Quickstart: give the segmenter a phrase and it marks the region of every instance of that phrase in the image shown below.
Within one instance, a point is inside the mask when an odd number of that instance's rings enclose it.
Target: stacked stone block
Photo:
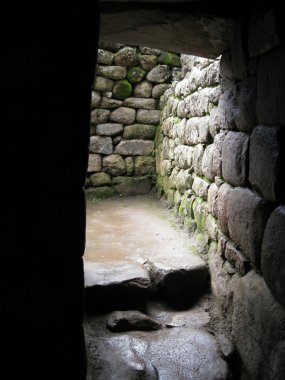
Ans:
[[[102,198],[116,194],[131,195],[148,193],[155,182],[155,156],[154,143],[156,132],[160,119],[160,97],[169,86],[173,78],[179,76],[180,59],[179,55],[145,47],[134,47],[115,44],[110,45],[101,45],[98,51],[98,62],[92,96],[91,128],[90,149],[86,194],[91,199]]]
[[[285,162],[285,99],[284,95],[285,81],[285,50],[279,30],[278,15],[271,11],[264,11],[252,15],[248,28],[248,43],[244,46],[244,32],[237,23],[231,48],[221,57],[221,62],[181,55],[183,80],[174,82],[161,99],[163,104],[157,150],[158,190],[164,194],[184,225],[191,232],[193,248],[200,254],[208,254],[212,290],[227,320],[233,343],[239,353],[243,368],[239,378],[266,379],[283,379],[285,368],[285,223],[285,189],[282,173]]]

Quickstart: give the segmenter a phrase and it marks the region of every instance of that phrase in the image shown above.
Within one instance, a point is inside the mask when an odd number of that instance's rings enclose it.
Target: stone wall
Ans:
[[[164,95],[162,101],[163,105],[157,150],[158,191],[165,195],[185,227],[190,230],[193,249],[208,258],[212,290],[227,320],[232,341],[238,352],[241,362],[239,379],[284,379],[285,368],[285,187],[282,181],[282,166],[284,169],[285,131],[285,51],[279,31],[278,16],[274,11],[261,11],[242,22],[237,22],[231,47],[222,57],[220,62],[194,57],[181,55],[183,80],[179,82],[174,82]]]
[[[156,132],[160,119],[160,97],[170,85],[171,81],[179,76],[181,72],[179,68],[181,65],[179,55],[145,47],[134,47],[117,44],[101,44],[98,54],[96,74],[92,95],[91,132],[89,162],[87,184],[87,195],[90,199],[107,197],[115,194],[132,195],[147,193],[155,183],[155,171],[154,143]]]

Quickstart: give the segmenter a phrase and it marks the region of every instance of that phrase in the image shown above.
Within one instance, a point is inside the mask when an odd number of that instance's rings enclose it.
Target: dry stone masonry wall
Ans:
[[[96,75],[92,95],[91,132],[88,176],[86,184],[87,188],[87,196],[91,199],[102,198],[116,194],[133,195],[147,193],[155,183],[156,168],[155,170],[154,143],[157,127],[160,121],[160,97],[170,85],[171,81],[179,77],[181,64],[179,55],[145,47],[136,47],[117,44],[102,44],[98,52]]]
[[[164,194],[184,225],[191,232],[193,248],[201,254],[207,254],[210,269],[212,290],[227,320],[232,341],[239,354],[242,370],[241,379],[283,379],[285,370],[285,188],[281,173],[284,167],[285,135],[285,116],[284,99],[285,77],[285,52],[276,20],[278,16],[272,10],[257,13],[244,25],[237,23],[231,48],[224,53],[220,61],[181,55],[183,80],[173,82],[162,98],[161,126],[158,132],[156,154],[158,175],[157,186],[160,193]],[[246,43],[243,36],[248,36]]]

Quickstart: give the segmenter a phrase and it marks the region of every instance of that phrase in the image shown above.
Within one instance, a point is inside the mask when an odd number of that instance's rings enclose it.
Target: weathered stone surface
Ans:
[[[181,63],[179,55],[168,52],[164,52],[164,50],[158,57],[158,63],[161,64],[167,65],[173,67],[173,66],[180,67],[181,67]]]
[[[182,69],[177,67],[173,67],[171,71],[171,80],[172,82],[179,81],[182,79]]]
[[[113,186],[118,192],[119,193],[123,195],[140,195],[149,193],[149,192],[151,188],[151,182],[149,178],[145,176],[141,177],[117,177],[113,178],[112,184]]]
[[[128,80],[124,79],[122,80],[116,81],[113,90],[113,95],[115,99],[119,99],[122,100],[130,96],[132,92],[132,86]]]
[[[230,183],[235,186],[241,186],[245,185],[247,178],[247,164],[249,139],[249,135],[242,132],[230,132],[226,136],[223,142],[222,149],[222,174],[224,179]]]
[[[227,260],[229,260],[235,267],[241,275],[245,275],[246,273],[250,271],[250,263],[248,259],[234,246],[234,244],[228,241],[226,244],[224,253]]]
[[[124,101],[124,106],[142,109],[146,109],[151,110],[155,109],[155,100],[153,99],[143,98],[133,97],[129,97],[131,98],[126,98]]]
[[[218,227],[216,219],[210,214],[209,214],[206,219],[205,225],[206,229],[206,231],[210,239],[214,241],[218,241]]]
[[[208,214],[208,210],[207,203],[200,198],[195,198],[192,204],[192,208],[193,214],[197,227],[198,231],[201,233],[205,233],[205,226],[206,218]]]
[[[186,126],[186,119],[179,120],[181,119],[175,120],[174,118],[171,132],[171,136],[175,141],[175,142],[180,144],[183,145],[190,145],[188,144],[187,143],[185,134]],[[166,119],[169,120],[169,119],[170,118]]]
[[[163,84],[158,84],[153,87],[152,92],[152,97],[156,99],[160,98],[170,86],[169,84],[161,83]]]
[[[138,59],[135,48],[128,47],[124,47],[115,54],[115,64],[118,66],[136,66],[137,62],[138,64]]]
[[[218,208],[218,218],[220,229],[227,235],[229,231],[228,226],[228,202],[229,196],[233,188],[229,185],[229,184],[225,183],[219,187],[218,192],[217,204]]]
[[[285,97],[284,93],[285,83],[285,47],[277,48],[269,54],[262,56],[259,61],[257,79],[257,103],[256,105],[258,120],[260,124],[267,124],[272,125],[285,124]]]
[[[120,107],[112,112],[110,116],[110,120],[114,122],[125,124],[133,124],[135,120],[136,116],[136,111],[133,109],[125,107]]]
[[[152,141],[138,140],[122,140],[115,148],[115,153],[125,156],[134,155],[139,155],[146,156],[152,153],[154,148],[154,144]]]
[[[209,186],[210,188],[210,183],[201,178],[197,176],[196,176],[193,183],[192,188],[195,193],[198,197],[203,197],[201,198],[207,199],[208,192]]]
[[[171,161],[167,160],[162,160],[159,164],[159,173],[163,176],[168,176],[170,175],[173,168]]]
[[[123,138],[127,140],[135,139],[139,139],[150,140],[154,139],[156,131],[156,127],[152,125],[144,124],[132,124],[134,125],[129,125],[124,128]]]
[[[126,67],[122,66],[97,66],[96,70],[96,74],[99,76],[104,76],[102,77],[108,78],[114,80],[120,80],[125,78],[127,72]]]
[[[154,331],[163,328],[163,325],[152,318],[141,312],[136,310],[129,310],[127,311],[115,311],[111,313],[108,317],[107,322],[107,326],[110,330],[114,332],[133,331],[133,330],[138,331]]]
[[[237,281],[233,300],[234,304],[232,325],[236,343],[242,361],[251,379],[259,379],[263,380],[272,379],[281,380],[284,378],[285,364],[284,358],[285,350],[284,342],[285,336],[285,310],[275,300],[266,285],[262,277],[252,271],[238,281]]]
[[[86,199],[89,201],[95,201],[99,199],[103,199],[111,197],[117,194],[116,190],[113,188],[109,186],[101,186],[103,187],[89,188],[85,191],[86,195]]]
[[[199,176],[203,176],[203,172],[202,168],[204,152],[204,148],[202,144],[198,144],[194,147],[193,154],[193,166],[195,174]]]
[[[100,155],[98,154],[89,154],[88,171],[89,172],[97,172],[101,171],[102,165],[102,160]]]
[[[213,108],[210,113],[209,121],[208,126],[209,124],[209,131],[213,139],[220,131],[220,127],[221,127],[220,123],[219,114],[220,111],[219,111],[218,107],[213,107]]]
[[[216,218],[218,218],[218,188],[216,184],[214,183],[212,183],[209,188],[208,191],[208,199],[207,197],[208,204],[208,208],[210,213]]]
[[[156,125],[159,124],[160,120],[160,111],[158,110],[147,110],[139,109],[137,112],[137,114],[136,119],[138,123],[143,123]]]
[[[155,174],[156,169],[155,166],[155,158],[153,157],[137,156],[134,161],[135,175],[144,175]]]
[[[209,116],[204,116],[206,117],[198,118],[199,117],[194,117],[188,120],[187,121],[185,129],[185,137],[186,143],[190,145],[199,143],[206,144],[210,142],[211,138],[209,130]]]
[[[148,71],[149,71],[155,67],[157,63],[157,56],[155,55],[139,55],[139,63],[143,70]]]
[[[203,292],[205,290],[208,274],[207,268],[205,263],[201,258],[193,254],[189,253],[186,255],[170,256],[167,260],[158,258],[153,260],[148,260],[145,265],[149,272],[152,283],[152,288],[162,294],[163,297],[172,305],[180,306],[194,302]]]
[[[118,136],[116,136],[112,138],[113,142],[114,146],[115,145],[119,144],[120,141],[122,141],[122,136],[120,135]]]
[[[127,157],[126,156],[125,161],[127,172],[126,171],[127,176],[129,176],[133,175],[134,171],[134,166],[133,157]]]
[[[170,178],[169,179],[172,184],[181,192],[184,192],[191,188],[193,183],[193,178],[190,169],[184,170],[185,169],[178,170],[180,169],[176,168],[172,171]],[[166,167],[164,171],[171,171],[172,166],[170,163],[170,168]]]
[[[113,92],[111,91],[106,91],[108,92],[103,92],[102,95],[103,96],[109,99],[111,99],[113,96]]]
[[[94,86],[93,85],[94,90],[102,92],[105,92],[112,91],[114,86],[114,81],[110,79],[101,76],[97,76],[95,79]]]
[[[85,262],[84,268],[85,276],[85,282],[86,306],[88,311],[117,310],[120,308],[128,308],[141,310],[145,303],[147,295],[150,289],[151,283],[147,272],[142,268],[133,264],[119,263],[115,266],[112,264],[102,264],[89,262]]]
[[[100,66],[100,64],[105,65],[112,65],[114,58],[114,54],[111,52],[107,50],[102,49],[98,49],[97,54],[97,62]]]
[[[103,124],[98,124],[96,127],[96,131],[97,135],[110,136],[115,136],[123,132],[123,124],[115,123],[107,123]]]
[[[121,49],[121,48],[125,46],[122,44],[109,42],[100,40],[98,45],[100,49],[106,50],[110,52],[116,52]]]
[[[119,100],[111,99],[106,97],[102,97],[100,105],[100,108],[105,109],[115,109],[121,106],[122,106],[123,102]]]
[[[134,94],[136,97],[143,98],[147,98],[151,97],[152,93],[152,84],[146,81],[142,81],[135,86],[134,90]]]
[[[92,184],[92,186],[97,187],[102,186],[111,185],[111,178],[109,174],[103,172],[99,172],[99,173],[92,174],[90,177],[90,180]]]
[[[264,278],[268,286],[277,300],[285,307],[285,254],[284,256],[285,248],[285,206],[279,206],[271,215],[267,223],[263,239],[261,257],[261,267]]]
[[[202,171],[205,176],[213,181],[216,175],[217,176],[221,176],[222,170],[222,144],[226,135],[226,133],[220,133],[214,137],[214,143],[207,146],[204,152],[202,164]]]
[[[193,148],[185,145],[178,145],[174,150],[174,159],[176,166],[177,166],[181,169],[186,169],[191,168],[193,160]]]
[[[249,164],[249,179],[254,189],[263,195],[267,199],[271,201],[281,201],[285,200],[284,181],[281,172],[281,167],[284,167],[284,162],[281,162],[282,158],[281,149],[284,149],[285,133],[278,127],[273,127],[257,126],[253,132],[250,141]]]
[[[91,123],[94,124],[99,124],[106,123],[108,120],[110,113],[110,111],[109,110],[101,109],[94,109],[91,113]]]
[[[227,214],[228,218],[229,234],[235,244],[241,248],[244,253],[250,260],[253,264],[255,268],[260,269],[260,256],[261,244],[264,231],[271,209],[268,203],[262,198],[248,189],[244,188],[235,188],[230,193],[228,201]]]
[[[130,83],[137,83],[141,82],[143,78],[144,78],[146,73],[142,68],[138,67],[131,67],[133,68],[129,68],[127,72],[127,78]]]
[[[116,154],[113,154],[103,158],[103,170],[113,176],[119,176],[125,174],[127,170],[126,165],[124,159],[120,156]]]
[[[146,77],[147,79],[148,80],[153,83],[163,83],[169,80],[171,76],[171,72],[168,66],[166,65],[159,65],[155,67],[150,71],[149,71]]]
[[[140,46],[140,48],[139,48],[141,53],[143,54],[150,55],[156,55],[156,56],[160,55],[161,51],[160,49],[145,47]]]
[[[215,111],[214,118],[214,124],[218,124],[219,125],[219,129],[228,130],[235,130],[236,126],[234,122],[234,100],[233,89],[231,88],[223,93],[220,97],[218,106]]]
[[[248,48],[250,57],[255,57],[260,55],[280,45],[281,41],[280,36],[278,32],[277,17],[276,10],[270,8],[270,10],[255,12],[251,17],[249,26],[248,39]]]
[[[99,107],[100,105],[101,99],[101,95],[100,93],[96,91],[92,91],[92,100],[91,105],[92,109],[95,108]]]
[[[113,153],[113,147],[112,140],[110,137],[92,136],[91,136],[90,140],[90,144],[89,148],[92,153],[97,153],[107,155],[109,155]]]

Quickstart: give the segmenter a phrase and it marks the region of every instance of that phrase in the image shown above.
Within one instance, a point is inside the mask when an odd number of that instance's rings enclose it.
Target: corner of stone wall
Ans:
[[[90,152],[86,188],[87,199],[94,199],[105,198],[116,194],[125,195],[147,194],[155,185],[156,181],[155,148],[155,139],[160,120],[160,97],[171,85],[171,81],[180,77],[181,69],[180,55],[144,47],[138,47],[115,44],[101,44],[98,53],[98,62],[92,97]]]

